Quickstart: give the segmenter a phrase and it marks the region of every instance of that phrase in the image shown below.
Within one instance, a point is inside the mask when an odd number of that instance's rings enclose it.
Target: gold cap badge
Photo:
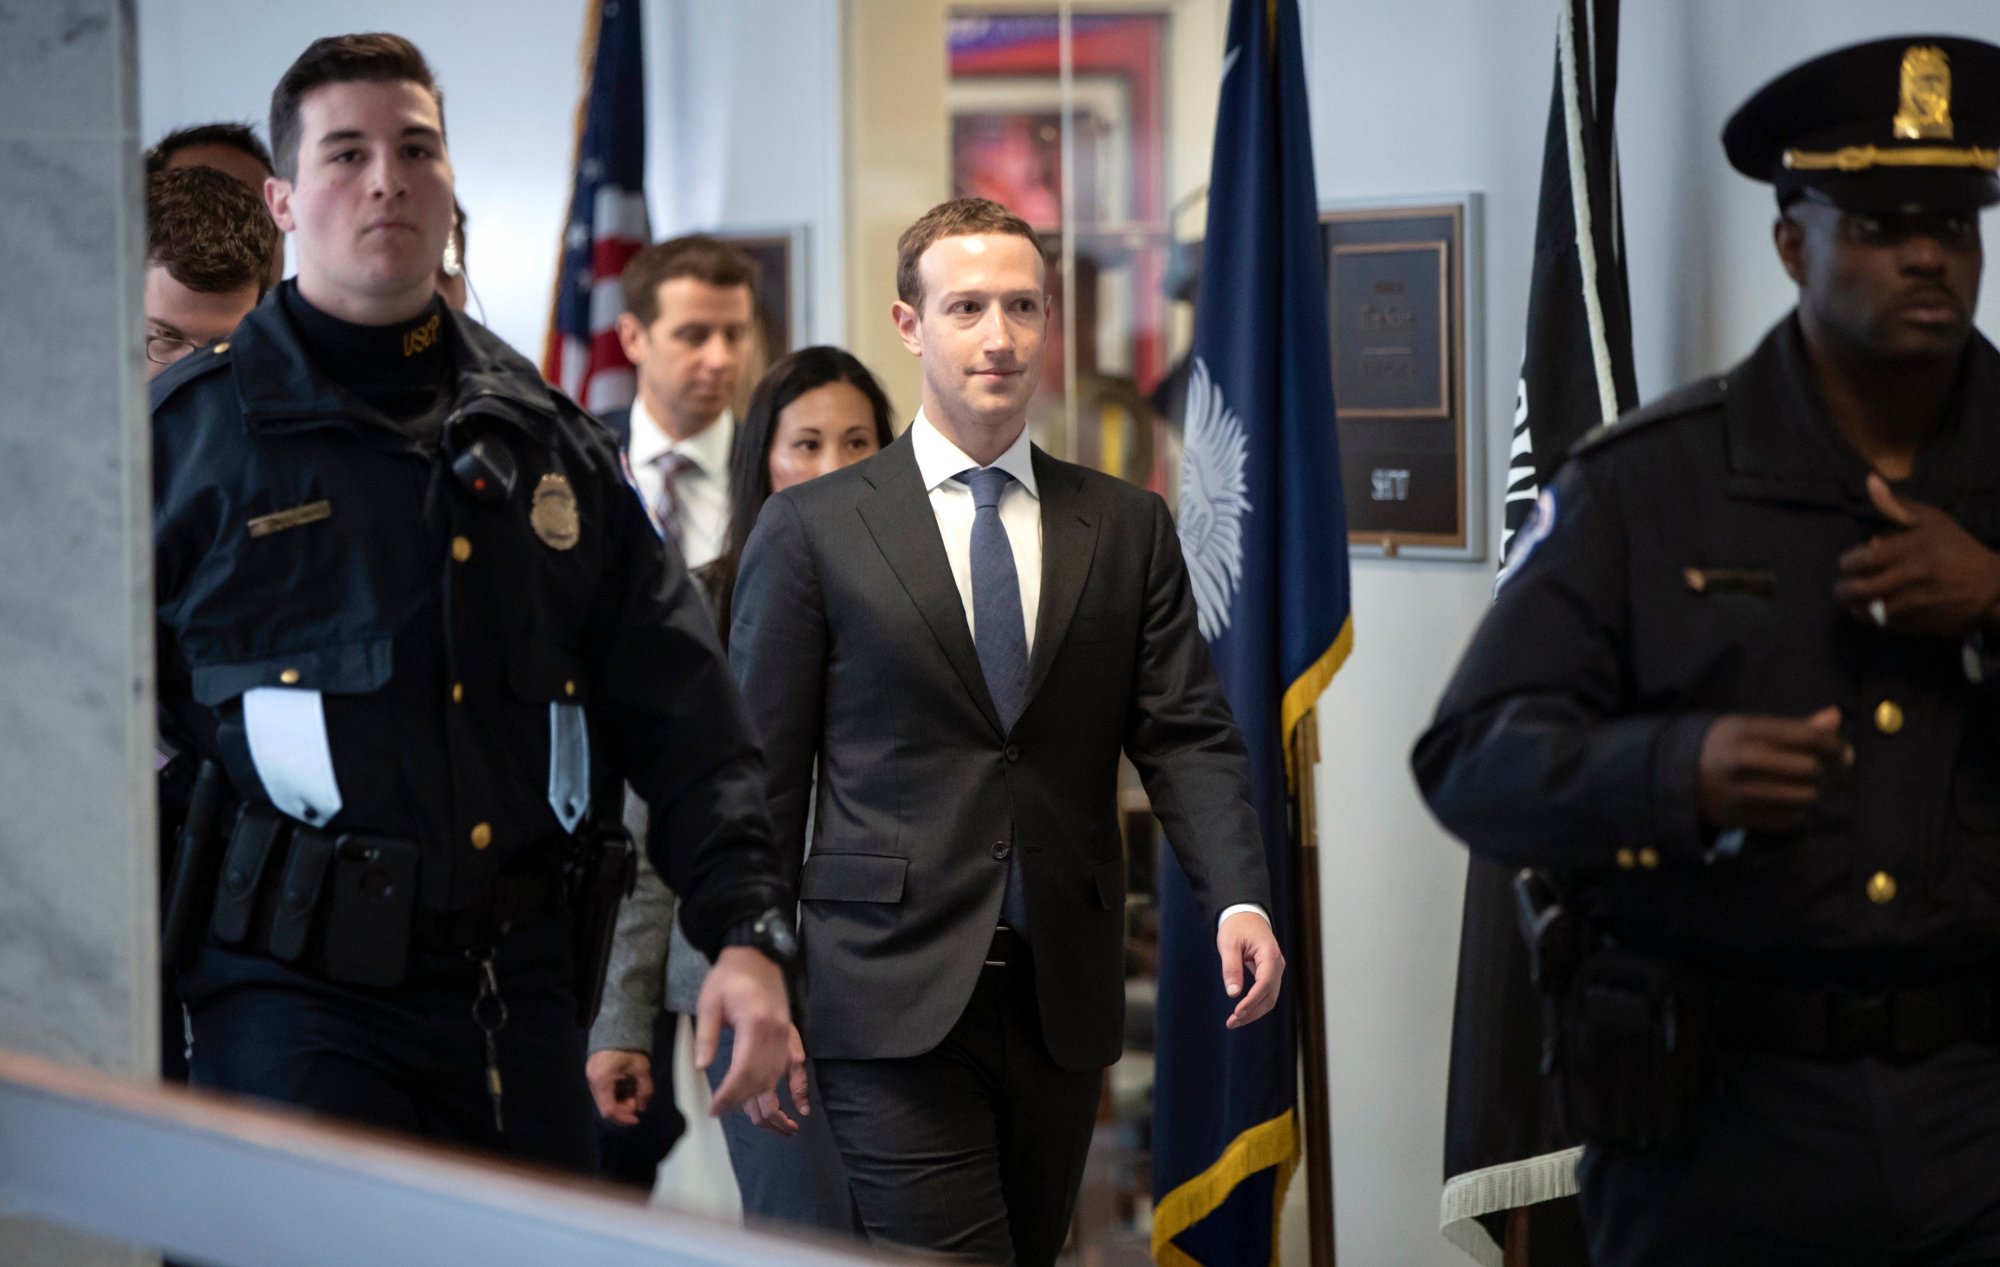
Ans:
[[[1893,135],[1899,139],[1953,139],[1954,130],[1950,114],[1951,78],[1948,56],[1942,48],[1935,46],[1910,46],[1902,59],[1899,108],[1893,119]]]
[[[580,536],[580,520],[574,495],[566,478],[562,474],[550,473],[542,476],[533,494],[530,523],[537,536],[548,546],[557,550],[569,550],[577,544]]]

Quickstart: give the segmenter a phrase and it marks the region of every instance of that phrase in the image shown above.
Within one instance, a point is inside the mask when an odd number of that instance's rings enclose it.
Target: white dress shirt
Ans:
[[[931,424],[920,408],[910,430],[913,453],[939,528],[949,565],[961,597],[967,624],[976,639],[970,540],[976,509],[970,487],[956,477],[963,471],[980,466]],[[1030,655],[1033,650],[1042,581],[1042,531],[1039,494],[1033,469],[1030,440],[1025,426],[1015,442],[991,464],[1014,477],[1002,494],[999,512],[1014,558]],[[1252,911],[1268,920],[1268,914],[1257,904],[1239,904],[1223,910],[1218,923],[1241,911]]]
[[[920,409],[911,429],[914,455],[939,528],[952,573],[963,603],[968,626],[976,637],[970,551],[976,507],[970,487],[956,478],[960,473],[980,466],[933,426]],[[1019,586],[1028,650],[1032,655],[1041,588],[1041,525],[1039,495],[1032,466],[1030,441],[1025,425],[1016,440],[992,465],[1014,476],[1001,495],[999,514],[1013,553]]]
[[[674,441],[651,416],[641,399],[635,399],[631,407],[627,456],[635,484],[656,525],[662,521],[666,509],[664,479],[657,462],[664,453],[677,452],[691,463],[676,481],[681,527],[681,550],[686,567],[693,570],[719,557],[726,547],[729,522],[729,457],[734,435],[734,416],[726,410],[714,423],[685,440]]]

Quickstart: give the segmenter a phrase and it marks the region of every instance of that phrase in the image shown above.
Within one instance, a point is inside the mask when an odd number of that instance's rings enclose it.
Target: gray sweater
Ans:
[[[710,963],[688,942],[675,917],[677,900],[648,862],[642,846],[635,892],[620,905],[601,1009],[589,1037],[589,1050],[633,1050],[651,1054],[654,1022],[661,1009],[692,1016]],[[644,801],[627,790],[624,822],[638,842],[646,839],[647,811]]]

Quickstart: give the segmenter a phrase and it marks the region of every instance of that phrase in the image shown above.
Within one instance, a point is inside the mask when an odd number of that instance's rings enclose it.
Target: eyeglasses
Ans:
[[[145,339],[145,350],[147,358],[151,363],[164,366],[173,364],[201,346],[194,341],[181,337],[154,335]]]
[[[1960,215],[1912,213],[1891,213],[1878,215],[1847,213],[1842,220],[1842,235],[1850,241],[1870,247],[1897,247],[1917,237],[1930,237],[1946,250],[1961,251],[1976,248],[1980,242],[1979,224],[1976,218]]]
[[[1932,213],[1910,211],[1869,214],[1842,210],[1839,231],[1844,240],[1871,247],[1897,247],[1916,237],[1929,237],[1947,250],[1960,251],[1975,249],[1980,245],[1980,226],[1977,213]],[[1819,188],[1807,187],[1799,191],[1799,200],[1839,208],[1831,196]]]

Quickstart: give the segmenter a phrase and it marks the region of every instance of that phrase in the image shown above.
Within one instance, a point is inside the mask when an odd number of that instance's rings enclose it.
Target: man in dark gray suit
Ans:
[[[1222,972],[1240,1027],[1271,1009],[1285,965],[1265,911],[1269,890],[1241,740],[1209,659],[1170,514],[1158,496],[1035,450],[1025,432],[1049,310],[1045,264],[1031,227],[995,203],[970,198],[935,207],[900,239],[896,323],[923,370],[923,407],[908,433],[877,457],[773,496],[742,557],[731,639],[732,661],[766,752],[772,810],[785,857],[801,858],[817,759],[817,832],[801,872],[804,1038],[864,1223],[872,1239],[996,1263],[1051,1264],[1061,1247],[1082,1177],[1103,1071],[1122,1051],[1124,874],[1114,803],[1120,749],[1135,763],[1198,898],[1217,923]]]

